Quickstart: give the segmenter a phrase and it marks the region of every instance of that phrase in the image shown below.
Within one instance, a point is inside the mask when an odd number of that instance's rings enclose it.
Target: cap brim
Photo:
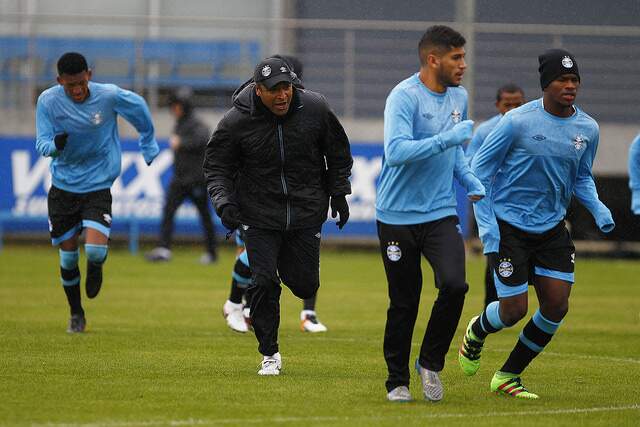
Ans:
[[[273,88],[276,85],[282,82],[293,83],[293,82],[289,73],[285,74],[280,74],[264,80],[258,83],[264,84],[263,85],[265,86],[269,89]]]

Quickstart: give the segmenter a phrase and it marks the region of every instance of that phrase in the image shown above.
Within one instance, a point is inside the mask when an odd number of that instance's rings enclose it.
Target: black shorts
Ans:
[[[73,236],[84,228],[92,228],[109,237],[112,219],[111,214],[112,197],[109,189],[100,190],[87,193],[72,193],[52,186],[49,191],[48,200],[49,229],[53,246],[57,245]]]
[[[574,282],[575,248],[569,233],[565,226],[563,221],[548,231],[539,234],[527,232],[517,228],[504,221],[498,220],[500,235],[500,245],[498,254],[490,254],[491,265],[493,266],[496,289],[499,297],[507,297],[516,295],[526,292],[528,284],[536,276],[550,277],[572,283]]]

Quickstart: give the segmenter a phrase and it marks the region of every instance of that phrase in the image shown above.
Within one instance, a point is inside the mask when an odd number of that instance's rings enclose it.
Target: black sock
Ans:
[[[80,284],[69,286],[63,286],[70,308],[71,315],[78,314],[84,314],[84,311],[81,305],[81,299]]]
[[[560,323],[551,322],[542,317],[538,310],[525,326],[519,337],[518,341],[501,370],[503,372],[507,372],[516,374],[520,374],[530,363],[545,347],[549,343]]]
[[[241,287],[240,285],[235,278],[233,279],[232,279],[230,292],[229,301],[233,303],[238,304],[242,303],[242,298],[245,293],[246,289],[246,287]]]
[[[304,299],[303,302],[303,310],[306,310],[315,311],[316,300],[317,298],[317,294],[309,298]]]

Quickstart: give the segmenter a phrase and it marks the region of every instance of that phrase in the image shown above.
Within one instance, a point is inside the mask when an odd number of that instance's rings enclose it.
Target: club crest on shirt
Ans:
[[[510,258],[502,258],[498,266],[498,273],[501,277],[506,278],[510,277],[513,274],[514,270],[512,263]]]
[[[91,122],[95,125],[99,125],[102,123],[103,119],[102,113],[99,111],[94,113],[93,113],[91,117]]]
[[[459,123],[461,120],[461,112],[456,108],[451,112],[451,116],[453,123]]]
[[[395,262],[399,261],[400,260],[402,256],[402,252],[399,246],[399,242],[395,242],[391,241],[393,242],[388,242],[387,251],[387,256],[390,261]]]
[[[582,135],[576,135],[576,136],[573,141],[573,144],[576,150],[580,150],[584,148],[586,145],[586,138]]]

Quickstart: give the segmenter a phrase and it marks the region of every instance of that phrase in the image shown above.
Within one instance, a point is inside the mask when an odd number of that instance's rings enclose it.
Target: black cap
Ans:
[[[552,81],[565,74],[575,74],[580,81],[580,76],[576,59],[570,52],[562,49],[549,49],[539,56],[539,64],[540,82],[542,89],[545,89]]]
[[[257,65],[254,72],[254,81],[263,85],[270,89],[279,83],[284,82],[293,83],[296,78],[295,74],[291,69],[290,65],[284,60],[281,58],[270,57],[272,58],[266,58]]]

